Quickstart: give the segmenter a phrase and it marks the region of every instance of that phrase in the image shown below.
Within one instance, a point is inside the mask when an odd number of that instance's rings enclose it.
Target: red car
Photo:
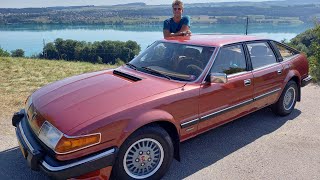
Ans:
[[[193,35],[188,37],[177,37],[157,41],[130,62],[116,69],[90,73],[68,78],[48,85],[36,91],[27,99],[25,108],[13,116],[12,122],[16,129],[16,133],[22,153],[32,170],[41,170],[55,178],[86,178],[90,177],[124,179],[160,179],[169,168],[173,158],[180,160],[179,146],[181,142],[214,128],[265,107],[270,106],[275,113],[282,116],[290,114],[301,97],[301,88],[309,83],[312,78],[308,74],[308,62],[305,56],[296,50],[276,41],[249,36],[239,35]]]

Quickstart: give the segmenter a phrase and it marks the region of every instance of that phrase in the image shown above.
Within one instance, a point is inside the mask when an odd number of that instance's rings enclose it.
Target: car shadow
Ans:
[[[293,120],[301,114],[301,111],[296,109],[289,115],[284,117],[280,117],[273,114],[269,108],[265,108],[263,109],[222,126],[202,134],[181,144],[181,162],[173,161],[169,171],[166,174],[163,179],[183,179],[206,167],[211,165],[232,153],[253,142],[257,139],[263,136],[273,132],[290,120]],[[8,180],[13,179],[48,179],[50,178],[41,172],[33,171],[29,168],[18,147],[0,152],[0,179],[4,179]]]
[[[27,162],[23,157],[21,152],[19,148],[15,146],[15,148],[10,149],[0,152],[0,179],[10,180],[23,179],[39,179],[44,180],[48,179],[49,180],[49,177],[45,175],[45,174],[41,172],[33,171],[28,167]]]
[[[284,117],[280,117],[273,114],[270,108],[265,108],[256,112],[212,130],[187,141],[182,143],[180,148],[181,162],[175,161],[172,162],[170,169],[162,179],[182,179],[187,177],[202,169],[207,167],[213,164],[236,151],[253,142],[263,136],[272,133],[283,125],[288,121],[293,120],[301,114],[300,110],[296,109],[289,115]]]

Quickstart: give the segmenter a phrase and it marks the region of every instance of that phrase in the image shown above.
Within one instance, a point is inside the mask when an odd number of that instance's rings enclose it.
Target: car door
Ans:
[[[281,88],[285,78],[285,73],[283,67],[281,63],[277,61],[275,54],[270,45],[267,41],[259,41],[255,42],[250,42],[246,43],[249,52],[252,65],[254,92],[254,108],[258,109],[266,106],[271,104],[275,102],[279,96],[281,92]]]
[[[205,83],[200,87],[199,106],[199,111],[200,121],[198,125],[198,131],[201,132],[208,130],[221,124],[223,124],[250,111],[251,107],[251,103],[253,100],[253,76],[247,64],[245,51],[242,44],[235,44],[221,47],[210,71],[211,75],[215,73],[223,73],[227,74],[227,83]]]

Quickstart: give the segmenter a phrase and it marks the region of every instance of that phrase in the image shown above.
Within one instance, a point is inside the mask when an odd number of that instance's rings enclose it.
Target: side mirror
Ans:
[[[222,73],[211,73],[209,74],[208,74],[205,81],[209,83],[226,83],[228,82],[227,75],[228,74]]]

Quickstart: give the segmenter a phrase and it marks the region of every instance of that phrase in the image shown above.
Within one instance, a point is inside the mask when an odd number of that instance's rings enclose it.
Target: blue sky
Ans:
[[[68,6],[89,5],[109,5],[122,4],[136,2],[144,2],[149,5],[167,4],[171,4],[173,0],[120,0],[122,1],[116,0],[0,0],[0,8],[15,8],[36,7],[40,7],[61,6]],[[266,1],[264,0],[183,0],[184,3],[193,3],[214,2],[231,2],[250,1],[257,2]]]

